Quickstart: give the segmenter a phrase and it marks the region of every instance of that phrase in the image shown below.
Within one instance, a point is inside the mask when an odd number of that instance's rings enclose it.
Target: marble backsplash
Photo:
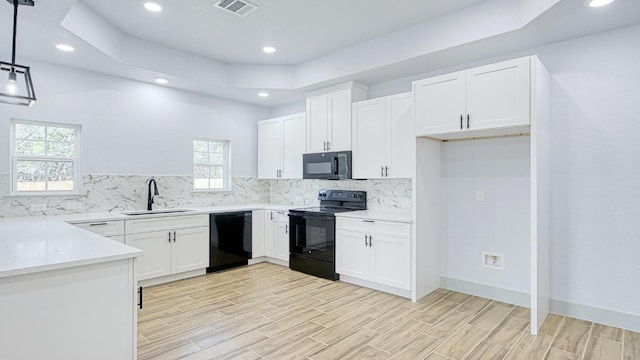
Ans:
[[[233,177],[232,191],[222,192],[193,192],[193,178],[189,176],[155,176],[160,194],[155,197],[155,208],[175,208],[260,203],[289,204],[299,206],[313,206],[318,204],[317,196],[319,189],[367,190],[367,207],[372,210],[403,211],[411,211],[412,184],[410,179],[350,180],[337,181],[317,180],[260,180],[254,177]],[[100,212],[115,212],[146,209],[148,176],[130,175],[83,175],[83,192],[87,195],[71,196],[9,196],[10,178],[8,174],[0,174],[0,218],[22,216],[55,215]],[[46,205],[46,211],[32,211],[32,205]]]
[[[75,196],[7,196],[10,188],[10,178],[8,174],[0,174],[0,218],[18,216],[47,215],[57,215],[79,213],[108,212],[115,212],[146,209],[147,205],[147,180],[150,176],[126,175],[83,175],[83,192],[87,195]],[[193,192],[193,178],[189,176],[155,176],[160,195],[154,198],[154,208],[174,208],[208,206],[269,202],[269,184],[254,177],[239,177],[233,178],[232,191],[218,192]],[[46,204],[46,211],[31,211],[31,206]]]
[[[324,189],[355,190],[367,191],[367,208],[371,210],[388,211],[411,211],[412,191],[412,186],[411,179],[377,179],[375,180],[343,180],[339,181],[319,180],[270,180],[269,190],[271,203],[286,204],[292,204],[310,206],[318,205],[317,195],[319,190]]]

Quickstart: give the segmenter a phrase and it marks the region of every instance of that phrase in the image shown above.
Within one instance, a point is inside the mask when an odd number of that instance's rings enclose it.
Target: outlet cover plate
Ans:
[[[481,263],[482,267],[498,270],[505,270],[505,258],[504,254],[485,251],[481,251]]]

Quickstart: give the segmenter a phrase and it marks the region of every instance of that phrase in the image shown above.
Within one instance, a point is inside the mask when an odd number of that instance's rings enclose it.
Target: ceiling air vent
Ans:
[[[244,0],[217,0],[214,5],[220,8],[230,12],[238,16],[243,17],[252,12],[258,8],[258,6],[250,3]]]

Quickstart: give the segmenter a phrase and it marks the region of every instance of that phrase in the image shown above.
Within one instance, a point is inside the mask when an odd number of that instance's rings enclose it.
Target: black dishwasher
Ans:
[[[252,255],[252,211],[243,211],[241,212],[218,213],[210,214],[210,263],[207,272],[212,272],[240,266],[247,265]]]

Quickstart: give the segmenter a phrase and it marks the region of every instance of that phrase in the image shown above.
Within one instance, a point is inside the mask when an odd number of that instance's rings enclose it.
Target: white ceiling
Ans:
[[[243,19],[213,7],[215,0],[157,0],[165,9],[160,13],[150,13],[143,9],[144,0],[35,0],[36,7],[19,7],[17,63],[29,65],[29,61],[43,61],[149,82],[157,75],[169,78],[171,87],[271,107],[302,100],[306,91],[348,80],[354,80],[369,84],[499,55],[519,50],[640,23],[640,0],[617,0],[607,8],[595,9],[584,7],[584,0],[340,0],[253,0],[260,8]],[[0,10],[0,59],[8,60],[10,48],[12,13],[10,4],[1,2]],[[62,41],[77,47],[75,53],[62,53],[53,46]],[[262,54],[261,47],[267,44],[276,46],[279,51],[272,55]],[[265,99],[255,96],[263,89],[272,95]],[[37,87],[37,67],[32,70]]]

